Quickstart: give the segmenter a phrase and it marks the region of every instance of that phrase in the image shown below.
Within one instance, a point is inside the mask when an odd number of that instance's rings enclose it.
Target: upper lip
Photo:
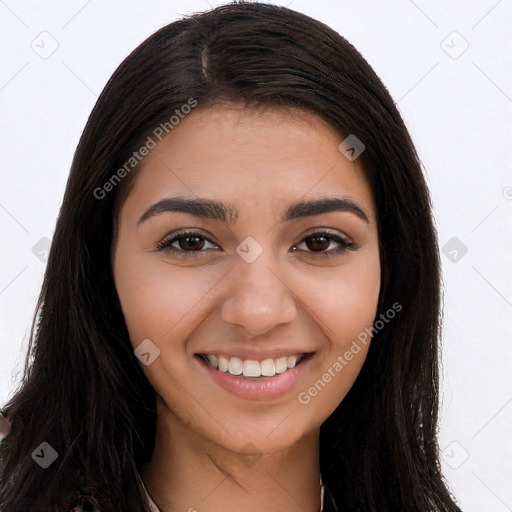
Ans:
[[[282,348],[264,351],[257,351],[253,349],[244,349],[240,348],[235,351],[231,348],[226,350],[220,349],[207,349],[203,351],[196,352],[196,354],[200,354],[207,355],[211,354],[216,355],[221,355],[227,358],[237,357],[243,360],[254,360],[261,361],[265,359],[271,358],[273,359],[281,357],[302,354],[307,354],[313,352],[312,350],[306,350],[299,348]]]

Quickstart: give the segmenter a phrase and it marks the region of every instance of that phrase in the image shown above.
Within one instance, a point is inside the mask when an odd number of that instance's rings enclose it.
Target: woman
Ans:
[[[322,23],[286,8],[256,3],[227,5],[171,23],[143,42],[117,69],[97,101],[77,148],[56,229],[32,331],[31,357],[21,387],[2,410],[13,426],[0,448],[0,511],[130,510],[247,511],[459,511],[441,476],[436,433],[438,414],[438,342],[440,334],[440,268],[429,194],[412,141],[389,94],[366,61],[347,41]]]

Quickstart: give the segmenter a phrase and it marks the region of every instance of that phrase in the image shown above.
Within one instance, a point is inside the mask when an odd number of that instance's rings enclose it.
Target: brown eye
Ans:
[[[168,250],[175,253],[203,253],[212,248],[212,247],[205,247],[206,244],[211,244],[214,248],[218,248],[219,246],[200,233],[194,232],[182,232],[165,237],[156,247],[157,250]]]
[[[322,251],[326,250],[329,246],[331,242],[329,238],[323,235],[313,236],[306,239],[305,238],[308,249],[315,252],[318,251]]]
[[[314,233],[303,239],[301,243],[306,245],[306,249],[299,249],[300,251],[321,256],[328,256],[343,253],[348,249],[351,250],[355,250],[355,244],[338,235],[326,232],[317,232],[319,233]],[[337,244],[339,248],[328,249],[332,244]]]
[[[181,249],[187,251],[192,251],[201,250],[204,245],[204,238],[197,236],[182,236],[176,238]]]

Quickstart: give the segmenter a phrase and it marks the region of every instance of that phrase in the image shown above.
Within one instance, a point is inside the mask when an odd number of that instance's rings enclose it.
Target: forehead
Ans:
[[[299,199],[330,195],[356,198],[373,216],[374,206],[372,195],[360,160],[349,161],[339,150],[338,146],[344,138],[328,123],[317,115],[296,109],[258,108],[244,108],[233,106],[213,106],[194,111],[179,122],[172,130],[143,160],[129,198],[132,204],[145,205],[171,195],[213,197],[237,204],[237,212],[249,207],[280,206]]]

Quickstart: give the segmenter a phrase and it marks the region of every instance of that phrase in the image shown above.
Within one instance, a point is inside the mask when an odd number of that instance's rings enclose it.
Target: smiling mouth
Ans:
[[[261,360],[242,359],[237,357],[230,357],[218,354],[195,354],[195,356],[200,358],[208,365],[219,372],[226,373],[240,378],[254,380],[262,380],[271,379],[285,373],[314,355],[314,352],[293,354],[276,358],[269,358]]]

